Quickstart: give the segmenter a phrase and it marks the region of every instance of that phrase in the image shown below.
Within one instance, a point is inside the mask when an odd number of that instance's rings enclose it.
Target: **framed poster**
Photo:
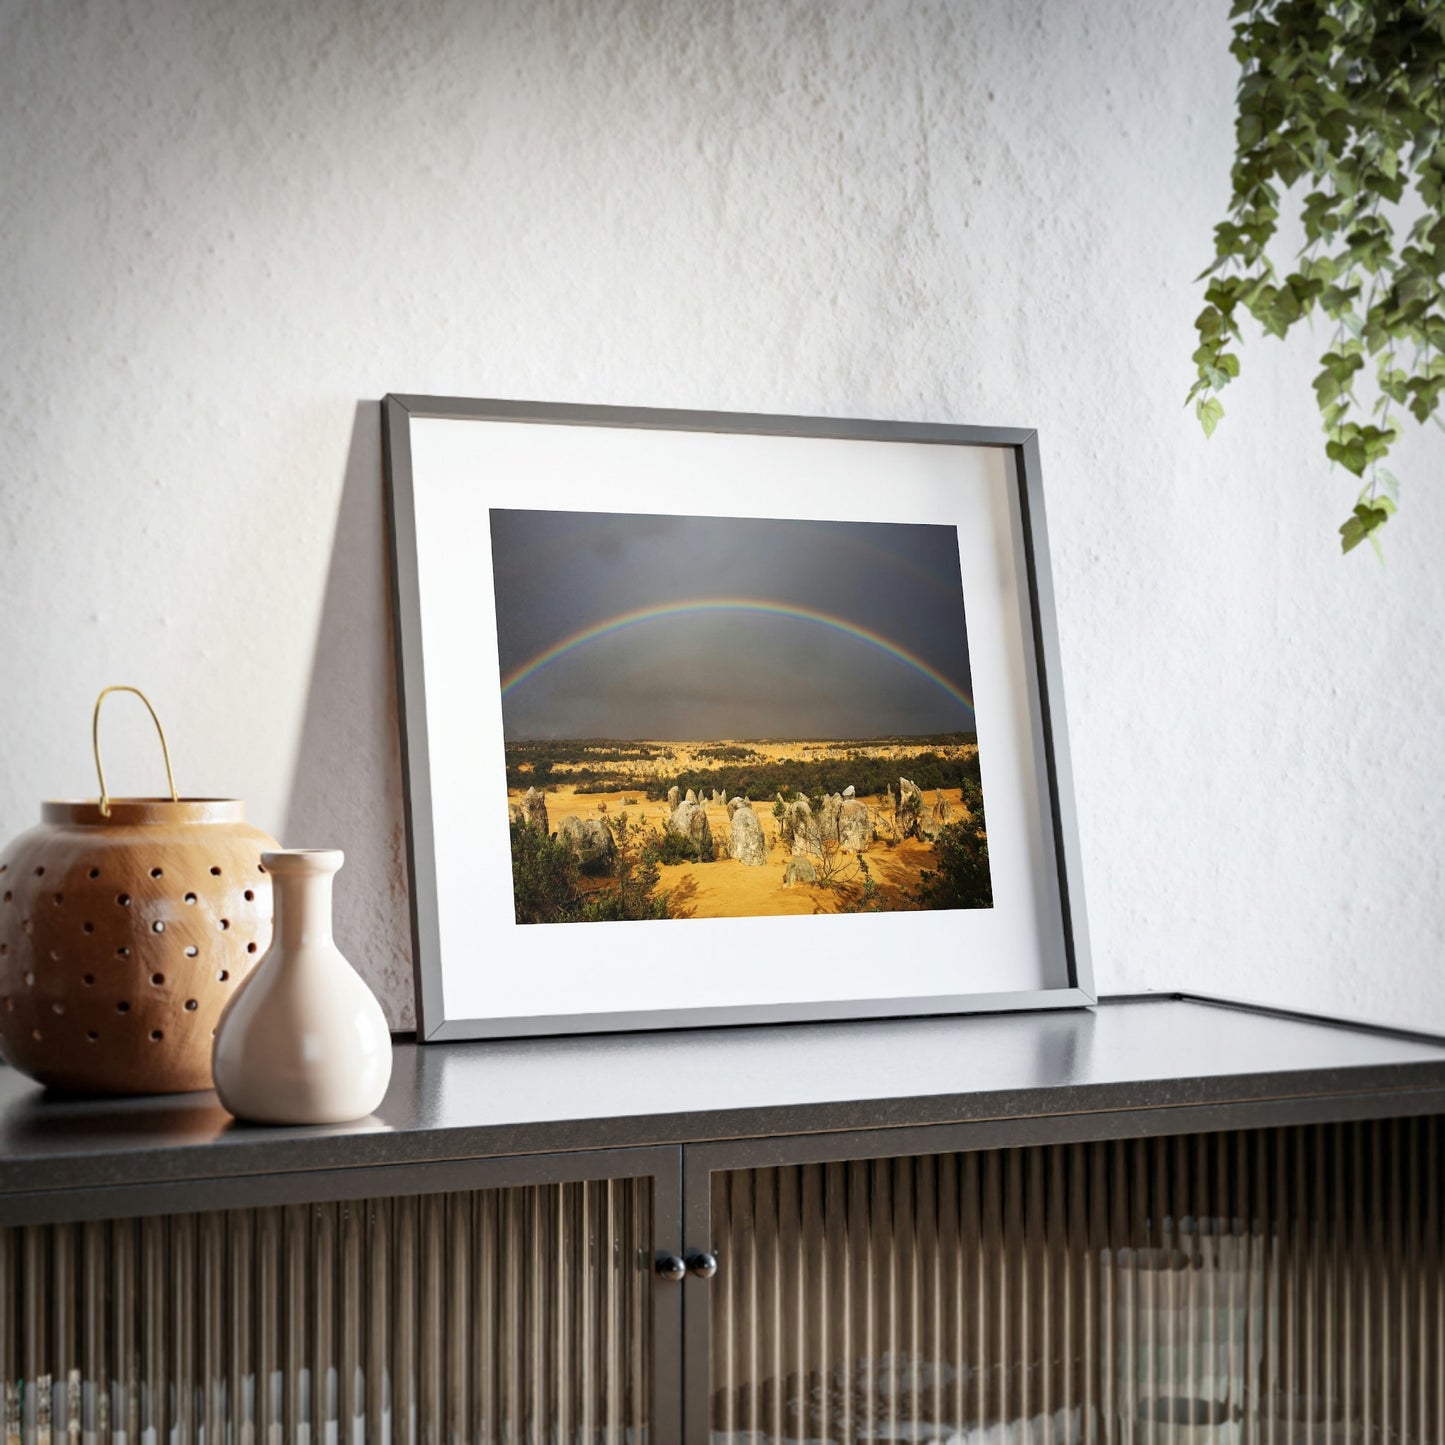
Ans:
[[[1092,1002],[1035,433],[1026,430],[393,396],[383,406],[419,1037],[431,1040],[1083,1005]]]

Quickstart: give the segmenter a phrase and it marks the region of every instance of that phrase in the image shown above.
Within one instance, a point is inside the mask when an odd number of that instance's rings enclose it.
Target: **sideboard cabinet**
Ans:
[[[232,1125],[209,1096],[102,1102],[54,1099],[0,1068],[0,1435],[5,1442],[520,1442],[623,1445],[997,1445],[1105,1442],[1440,1445],[1445,1424],[1445,1044],[1172,997],[1061,1013],[398,1048],[396,1083],[380,1117],[361,1126],[281,1131]]]

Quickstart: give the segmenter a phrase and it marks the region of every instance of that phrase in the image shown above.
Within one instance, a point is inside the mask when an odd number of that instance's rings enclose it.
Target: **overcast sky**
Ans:
[[[884,637],[972,696],[955,530],[938,526],[494,510],[490,511],[501,673],[504,679],[571,635],[632,611],[710,599],[739,598],[823,612]],[[948,689],[874,644],[806,619],[732,611],[675,615],[632,623],[577,646],[512,686],[502,699],[507,740],[596,737],[677,740],[772,738],[854,738],[973,730],[973,714]]]

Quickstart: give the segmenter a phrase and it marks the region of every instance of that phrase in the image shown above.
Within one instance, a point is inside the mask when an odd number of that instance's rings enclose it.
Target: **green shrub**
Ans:
[[[569,922],[580,917],[583,900],[578,884],[577,863],[571,850],[565,842],[523,822],[513,820],[510,826],[515,917],[518,924]]]
[[[616,854],[607,870],[612,882],[595,888],[582,888],[579,879],[586,869],[580,867],[571,847],[562,839],[515,820],[510,827],[515,915],[518,923],[554,923],[660,919],[670,917],[668,891],[656,892],[660,874],[637,829],[630,825],[625,813],[608,820],[618,846]]]
[[[701,847],[689,837],[685,837],[669,830],[650,834],[642,850],[643,859],[657,865],[673,865],[687,863],[702,863],[715,861],[716,855],[715,845],[710,834]]]
[[[993,906],[986,834],[979,831],[975,822],[946,824],[942,829],[936,843],[935,868],[921,870],[919,884],[912,899],[923,909],[987,908]]]
[[[644,889],[634,888],[596,893],[586,904],[580,918],[588,922],[656,920],[669,918],[667,891],[653,896]]]
[[[608,821],[617,846],[613,869],[616,882],[612,889],[592,894],[582,915],[585,921],[628,921],[664,919],[670,916],[668,891],[657,892],[659,874],[656,862],[649,859],[640,829],[632,825],[624,811]]]
[[[860,855],[857,859],[857,870],[862,879],[861,887],[840,905],[839,911],[849,913],[875,913],[888,911],[888,906],[868,866],[866,858]]]

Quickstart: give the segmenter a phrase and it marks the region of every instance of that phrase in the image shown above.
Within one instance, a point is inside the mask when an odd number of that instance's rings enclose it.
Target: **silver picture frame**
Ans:
[[[1087,929],[1037,433],[1025,428],[678,410],[388,394],[381,407],[383,452],[404,789],[417,1037],[423,1042],[828,1020],[1083,1007],[1096,1003]],[[598,1013],[566,1012],[499,1018],[451,1017],[445,1013],[436,867],[432,769],[428,741],[427,661],[424,650],[411,427],[417,422],[435,419],[716,433],[1000,449],[1012,458],[1018,513],[1015,572],[1027,595],[1020,598],[1032,651],[1029,687],[1039,795],[1047,800],[1048,824],[1062,926],[1062,957],[1056,960],[1059,985],[1024,991],[865,998]]]

